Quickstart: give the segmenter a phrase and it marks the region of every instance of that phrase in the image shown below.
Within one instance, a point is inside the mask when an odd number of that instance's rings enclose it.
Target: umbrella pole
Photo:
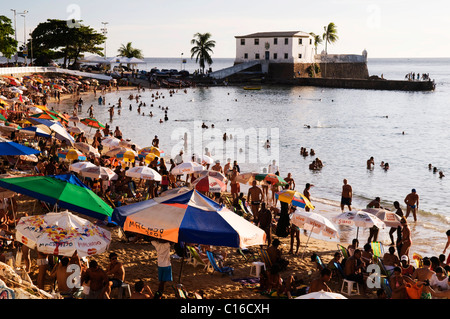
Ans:
[[[179,274],[178,283],[181,284],[181,280],[182,270],[184,262],[185,256],[187,252],[187,249],[186,244],[185,242],[183,249],[183,254],[181,262],[180,270]]]
[[[305,254],[308,243],[311,236],[311,234],[314,228],[314,226],[313,226],[308,237],[303,253],[302,252],[302,257],[301,257],[303,260],[304,254]]]

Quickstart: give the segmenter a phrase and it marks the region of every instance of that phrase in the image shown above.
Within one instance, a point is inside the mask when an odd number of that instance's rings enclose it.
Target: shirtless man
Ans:
[[[89,261],[89,268],[82,274],[81,281],[83,283],[87,283],[89,287],[89,292],[86,297],[88,299],[98,299],[102,297],[101,295],[104,289],[104,285],[108,282],[108,278],[106,273],[103,269],[99,267],[98,263],[94,260]]]
[[[135,283],[135,292],[133,292],[130,298],[131,299],[153,299],[154,296],[152,291],[150,287],[147,285],[141,280]]]
[[[106,285],[104,292],[105,296],[109,297],[111,293],[111,289],[114,288],[120,288],[125,278],[125,271],[124,267],[122,263],[118,261],[118,257],[116,253],[111,253],[109,256],[110,261],[110,265],[107,269],[107,275],[110,276],[109,281]]]
[[[247,199],[249,203],[250,201],[252,213],[253,214],[255,223],[258,224],[259,217],[258,214],[260,205],[264,200],[264,196],[262,191],[257,185],[257,183],[255,179],[252,183],[252,187],[249,187]]]
[[[238,181],[237,183],[237,177],[239,174],[239,173],[236,166],[234,166],[231,175],[230,180],[231,188],[231,192],[233,200],[234,200],[237,198],[240,191],[240,185]]]
[[[327,284],[330,280],[332,276],[332,272],[331,270],[327,268],[323,268],[320,273],[320,277],[318,278],[313,280],[310,285],[309,292],[308,290],[309,293],[321,291],[322,290],[326,292],[333,292]]]
[[[56,277],[58,288],[59,293],[64,297],[65,296],[69,297],[72,293],[72,288],[69,288],[67,284],[68,282],[67,278],[73,274],[73,272],[68,272],[67,270],[70,260],[68,257],[63,257],[60,262],[54,269],[51,274],[51,277]]]
[[[344,211],[344,207],[347,206],[351,212],[352,194],[352,188],[350,184],[349,186],[347,179],[344,179],[343,182],[344,184],[342,188],[341,203],[341,210]]]
[[[374,165],[374,158],[372,157],[371,156],[369,160],[367,160],[367,169],[372,169]]]
[[[220,166],[220,162],[218,159],[213,166],[212,165],[211,170],[216,171],[222,173],[223,173],[223,169],[221,165]]]
[[[405,218],[407,219],[410,213],[412,212],[413,214],[414,221],[417,221],[417,217],[416,214],[418,209],[419,203],[419,197],[415,189],[412,189],[411,193],[406,196],[404,201],[407,206],[407,208]]]
[[[311,184],[310,183],[306,183],[305,188],[303,192],[303,195],[311,202],[310,194],[310,190]],[[307,206],[305,206],[305,211],[309,212],[310,210],[311,209]]]
[[[285,181],[289,184],[289,188],[290,190],[294,190],[295,188],[295,182],[291,175],[291,173],[288,173],[287,178],[286,176]]]
[[[419,268],[416,269],[412,275],[412,279],[421,282],[425,282],[426,280],[430,280],[433,275],[435,272],[431,270],[431,261],[428,259],[424,259],[423,262],[423,266]]]

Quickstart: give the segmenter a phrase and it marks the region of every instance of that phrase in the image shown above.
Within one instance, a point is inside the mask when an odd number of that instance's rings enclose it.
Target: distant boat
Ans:
[[[245,90],[261,90],[261,87],[248,87],[246,86],[242,88]]]

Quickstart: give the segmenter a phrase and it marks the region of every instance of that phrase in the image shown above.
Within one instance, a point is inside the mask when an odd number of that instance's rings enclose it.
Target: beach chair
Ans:
[[[256,255],[255,254],[252,250],[248,249],[246,249],[238,248],[237,251],[239,254],[246,262],[251,260],[255,261],[260,257]]]
[[[391,275],[392,275],[393,271],[388,271],[385,266],[381,258],[378,258],[377,260],[377,264],[380,268],[381,272],[381,274],[386,276],[388,280]]]
[[[321,271],[322,270],[324,269],[327,268],[324,264],[321,259],[317,254],[316,256],[316,261]]]
[[[421,268],[423,265],[423,258],[420,254],[416,253],[413,253],[413,257],[411,257],[415,260],[416,264],[416,268]]]
[[[265,265],[266,270],[269,270],[272,266],[272,264],[269,256],[266,249],[262,248],[260,248],[259,253],[260,251],[260,256]]]
[[[384,291],[388,299],[390,299],[392,296],[392,290],[390,286],[389,281],[387,278],[381,278],[381,287]]]
[[[379,259],[383,257],[384,253],[384,248],[382,243],[380,242],[371,242],[370,244],[373,252],[373,256],[377,258],[375,259]]]
[[[172,286],[174,290],[175,293],[176,299],[188,299],[188,295],[181,284],[177,284],[176,286],[174,285]]]
[[[339,244],[337,244],[338,250],[342,254],[343,258],[344,259],[348,259],[350,256],[348,250],[343,246]]]
[[[202,259],[195,248],[187,245],[186,248],[187,248],[190,255],[190,263],[195,267],[198,265],[200,265],[204,267],[204,270],[208,271],[211,267],[212,267],[210,262]]]
[[[232,267],[224,266],[223,267],[218,265],[216,262],[214,255],[211,251],[206,251],[208,258],[212,266],[213,270],[212,275],[216,271],[222,274],[234,275],[233,274],[234,270]]]

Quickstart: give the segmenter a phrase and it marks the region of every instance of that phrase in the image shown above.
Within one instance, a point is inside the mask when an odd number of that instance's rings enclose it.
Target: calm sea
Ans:
[[[175,155],[184,145],[183,132],[188,132],[189,141],[187,155],[203,151],[206,146],[222,163],[228,158],[237,159],[242,171],[262,171],[276,158],[282,176],[292,173],[299,191],[303,190],[305,183],[313,184],[312,195],[316,200],[333,205],[339,202],[343,178],[347,179],[354,190],[354,206],[361,208],[378,195],[385,207],[392,208],[393,201],[399,201],[404,209],[403,199],[414,187],[420,196],[420,208],[417,224],[409,218],[413,232],[413,251],[428,255],[441,253],[446,241],[445,231],[450,228],[449,192],[450,188],[450,131],[448,121],[450,117],[450,59],[369,59],[368,66],[370,75],[382,75],[387,79],[403,80],[408,72],[427,73],[437,84],[434,92],[405,92],[302,87],[262,86],[261,90],[246,91],[241,87],[200,87],[177,91],[171,96],[167,89],[149,90],[139,93],[146,104],[138,115],[136,101],[127,100],[130,92],[114,92],[106,95],[106,106],[99,106],[95,98],[86,98],[84,113],[91,103],[95,106],[95,116],[100,120],[120,127],[126,138],[130,138],[142,147],[150,145],[155,134],[159,136],[160,144],[168,156]],[[141,69],[185,69],[192,72],[199,67],[189,58],[184,65],[181,58],[148,58]],[[107,111],[107,106],[116,104],[120,96],[124,101],[120,116],[117,110],[111,120]],[[212,67],[215,71],[233,65],[233,59],[215,59]],[[319,157],[325,166],[319,171],[310,171],[309,165],[315,157]],[[316,156],[301,157],[299,153],[301,147],[315,150]],[[354,229],[341,229],[343,238],[348,241],[355,235]],[[449,176],[441,178],[427,168],[430,163]],[[373,170],[366,170],[366,162],[373,155],[376,164]],[[330,206],[329,218],[340,211],[336,206]],[[161,107],[168,108],[168,121],[158,122],[165,116]],[[381,161],[388,162],[391,168],[386,172],[380,166]],[[262,147],[267,138],[274,146],[268,150]],[[221,135],[226,132],[233,138],[223,142]],[[359,236],[362,242],[367,238],[365,231],[361,230]],[[380,236],[384,241],[388,238],[386,229]],[[203,121],[210,129],[200,129]],[[151,98],[158,91],[160,99]],[[155,115],[149,118],[150,111]]]

